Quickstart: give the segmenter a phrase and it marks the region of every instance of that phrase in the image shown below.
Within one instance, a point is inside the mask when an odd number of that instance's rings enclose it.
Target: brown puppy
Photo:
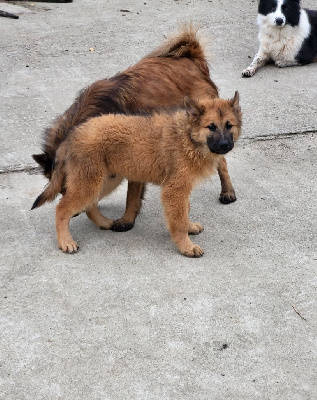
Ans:
[[[131,114],[149,113],[159,109],[176,106],[181,107],[185,96],[197,99],[207,96],[215,98],[219,96],[217,88],[210,78],[207,61],[201,44],[194,29],[190,27],[184,27],[179,33],[169,39],[160,47],[126,70],[109,79],[99,80],[81,92],[71,107],[58,117],[52,126],[45,131],[42,154],[33,155],[34,160],[41,165],[45,176],[50,179],[54,169],[56,153],[60,145],[65,139],[73,128],[92,117],[110,113]],[[117,231],[126,231],[132,228],[141,206],[141,200],[145,184],[129,181],[126,210],[121,219],[115,221],[111,229]],[[227,168],[226,160],[222,157],[219,163],[218,170],[222,187],[220,197],[220,201],[225,204],[236,200],[235,192],[230,180]],[[96,218],[102,219],[102,215],[99,211],[97,205],[94,205],[93,212]],[[120,184],[118,178],[113,184]]]
[[[88,217],[103,229],[110,229],[114,222],[93,213],[98,201],[113,190],[115,181],[125,179],[143,183],[150,182],[162,186],[162,200],[168,227],[174,242],[181,253],[190,257],[200,257],[203,253],[202,249],[190,241],[188,234],[199,234],[203,229],[202,224],[190,222],[188,218],[190,193],[198,181],[216,171],[223,155],[232,149],[241,132],[241,114],[238,91],[233,99],[229,100],[207,98],[198,103],[186,96],[184,104],[186,110],[180,110],[174,113],[157,113],[150,116],[131,116],[112,114],[93,118],[74,129],[68,137],[59,147],[56,158],[57,162],[48,187],[36,200],[32,208],[38,207],[47,201],[52,201],[65,186],[65,193],[56,210],[56,224],[58,244],[63,251],[71,253],[76,252],[78,248],[69,231],[69,221],[76,213],[86,210]]]

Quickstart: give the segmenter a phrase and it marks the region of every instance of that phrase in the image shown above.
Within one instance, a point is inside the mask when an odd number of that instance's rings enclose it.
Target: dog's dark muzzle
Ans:
[[[223,154],[221,155],[228,153],[234,146],[232,135],[228,136],[230,137],[224,138],[215,138],[212,136],[208,137],[207,142],[207,144],[211,152],[218,154]]]

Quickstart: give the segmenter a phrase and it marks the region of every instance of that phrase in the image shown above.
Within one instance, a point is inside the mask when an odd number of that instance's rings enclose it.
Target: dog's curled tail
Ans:
[[[64,186],[64,178],[63,169],[62,167],[58,162],[55,166],[51,179],[48,184],[46,188],[37,198],[33,204],[31,210],[32,210],[39,207],[43,205],[44,203],[53,201],[57,196],[60,192],[61,193]]]
[[[202,43],[202,39],[198,37],[198,28],[194,28],[192,24],[184,24],[181,29],[177,33],[173,35],[168,39],[159,47],[155,50],[144,57],[145,59],[149,58],[164,57],[169,57],[178,59],[183,57],[188,58],[197,63],[202,71],[207,75],[209,75],[209,70],[204,49],[204,45]]]

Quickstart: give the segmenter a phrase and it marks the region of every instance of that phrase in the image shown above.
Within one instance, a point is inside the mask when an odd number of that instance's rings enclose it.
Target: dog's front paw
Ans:
[[[221,192],[219,199],[222,204],[229,204],[236,201],[237,199],[234,190],[233,191],[223,192]]]
[[[196,235],[202,232],[204,229],[202,225],[196,222],[195,223],[191,222],[189,224],[188,233],[191,234]]]
[[[244,70],[243,69],[242,76],[243,77],[251,77],[255,74],[255,70],[248,68]]]
[[[118,232],[124,232],[128,231],[132,229],[134,225],[134,222],[126,221],[123,219],[119,219],[115,221],[114,221],[110,229],[113,231]]]
[[[59,243],[59,247],[63,252],[67,253],[72,254],[77,252],[79,248],[78,244],[73,240],[72,239],[68,241],[62,241]]]
[[[188,257],[193,258],[198,258],[202,256],[203,256],[204,252],[202,248],[200,246],[193,244],[191,247],[182,252],[182,254]]]

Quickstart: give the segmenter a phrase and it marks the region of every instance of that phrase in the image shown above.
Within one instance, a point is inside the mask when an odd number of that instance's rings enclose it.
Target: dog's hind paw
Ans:
[[[102,230],[108,230],[112,229],[113,224],[113,220],[105,220],[104,223],[100,224],[99,227]]]
[[[203,226],[201,224],[197,223],[190,222],[189,224],[188,233],[191,234],[196,235],[200,233],[204,230]]]
[[[279,60],[275,62],[275,66],[279,68],[284,68],[292,65],[293,64],[289,63],[283,61]]]

